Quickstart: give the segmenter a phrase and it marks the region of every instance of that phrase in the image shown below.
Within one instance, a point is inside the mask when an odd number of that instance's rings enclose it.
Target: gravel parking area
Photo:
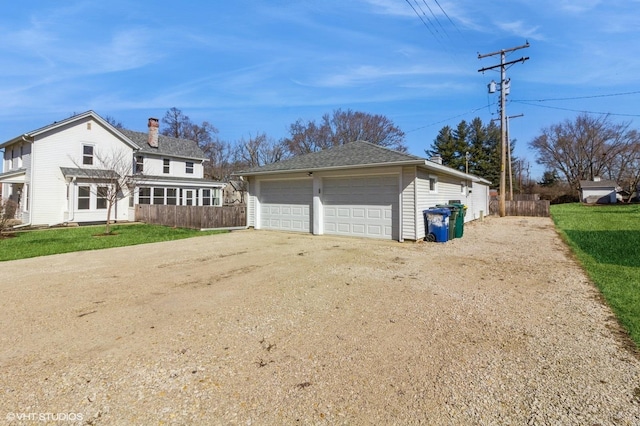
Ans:
[[[508,217],[465,224],[465,237],[445,243],[405,243],[248,230],[178,241],[4,262],[0,278],[0,423],[125,425],[174,424],[275,424],[584,425],[640,425],[640,358],[556,232],[550,219]]]

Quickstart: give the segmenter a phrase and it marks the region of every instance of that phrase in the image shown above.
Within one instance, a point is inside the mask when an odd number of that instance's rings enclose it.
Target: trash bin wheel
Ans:
[[[431,242],[435,242],[436,241],[436,237],[434,233],[430,233],[425,236],[425,241]]]

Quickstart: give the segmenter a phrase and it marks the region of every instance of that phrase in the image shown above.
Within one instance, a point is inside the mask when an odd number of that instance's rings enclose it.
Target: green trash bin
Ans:
[[[452,240],[458,236],[456,231],[457,225],[461,212],[459,207],[455,205],[449,204],[442,204],[440,205],[436,205],[437,208],[444,208],[449,209],[451,213],[449,218],[449,222],[448,239]]]
[[[450,205],[457,207],[459,211],[458,215],[456,219],[455,226],[453,226],[455,233],[455,238],[462,238],[464,231],[464,219],[466,215],[467,210],[467,206],[461,203],[453,203]]]

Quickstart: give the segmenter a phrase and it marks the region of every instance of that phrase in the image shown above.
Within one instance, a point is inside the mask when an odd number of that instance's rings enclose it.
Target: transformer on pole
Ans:
[[[521,49],[530,47],[528,40],[525,45],[519,46],[512,48],[486,54],[478,54],[478,59],[498,55],[500,55],[500,63],[496,65],[479,69],[478,72],[482,72],[500,67],[501,76],[500,87],[500,100],[501,144],[501,163],[500,176],[499,199],[499,216],[503,218],[506,214],[505,204],[506,182],[506,169],[505,165],[506,159],[507,139],[506,95],[510,85],[510,81],[506,77],[506,66],[520,62],[524,63],[530,57],[523,57],[517,60],[506,62],[506,54]],[[488,86],[490,94],[495,92],[495,82],[492,81],[493,88],[491,82]]]

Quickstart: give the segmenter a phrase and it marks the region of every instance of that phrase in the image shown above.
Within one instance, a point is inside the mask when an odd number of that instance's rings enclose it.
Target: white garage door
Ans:
[[[372,176],[370,177],[335,178],[325,179],[323,183],[324,229],[325,234],[331,234],[392,239],[399,239],[398,203],[399,193],[397,176]]]
[[[261,227],[265,229],[272,229],[303,232],[311,232],[311,212],[313,185],[310,179],[303,180],[292,180],[262,181],[260,185],[260,197]]]

